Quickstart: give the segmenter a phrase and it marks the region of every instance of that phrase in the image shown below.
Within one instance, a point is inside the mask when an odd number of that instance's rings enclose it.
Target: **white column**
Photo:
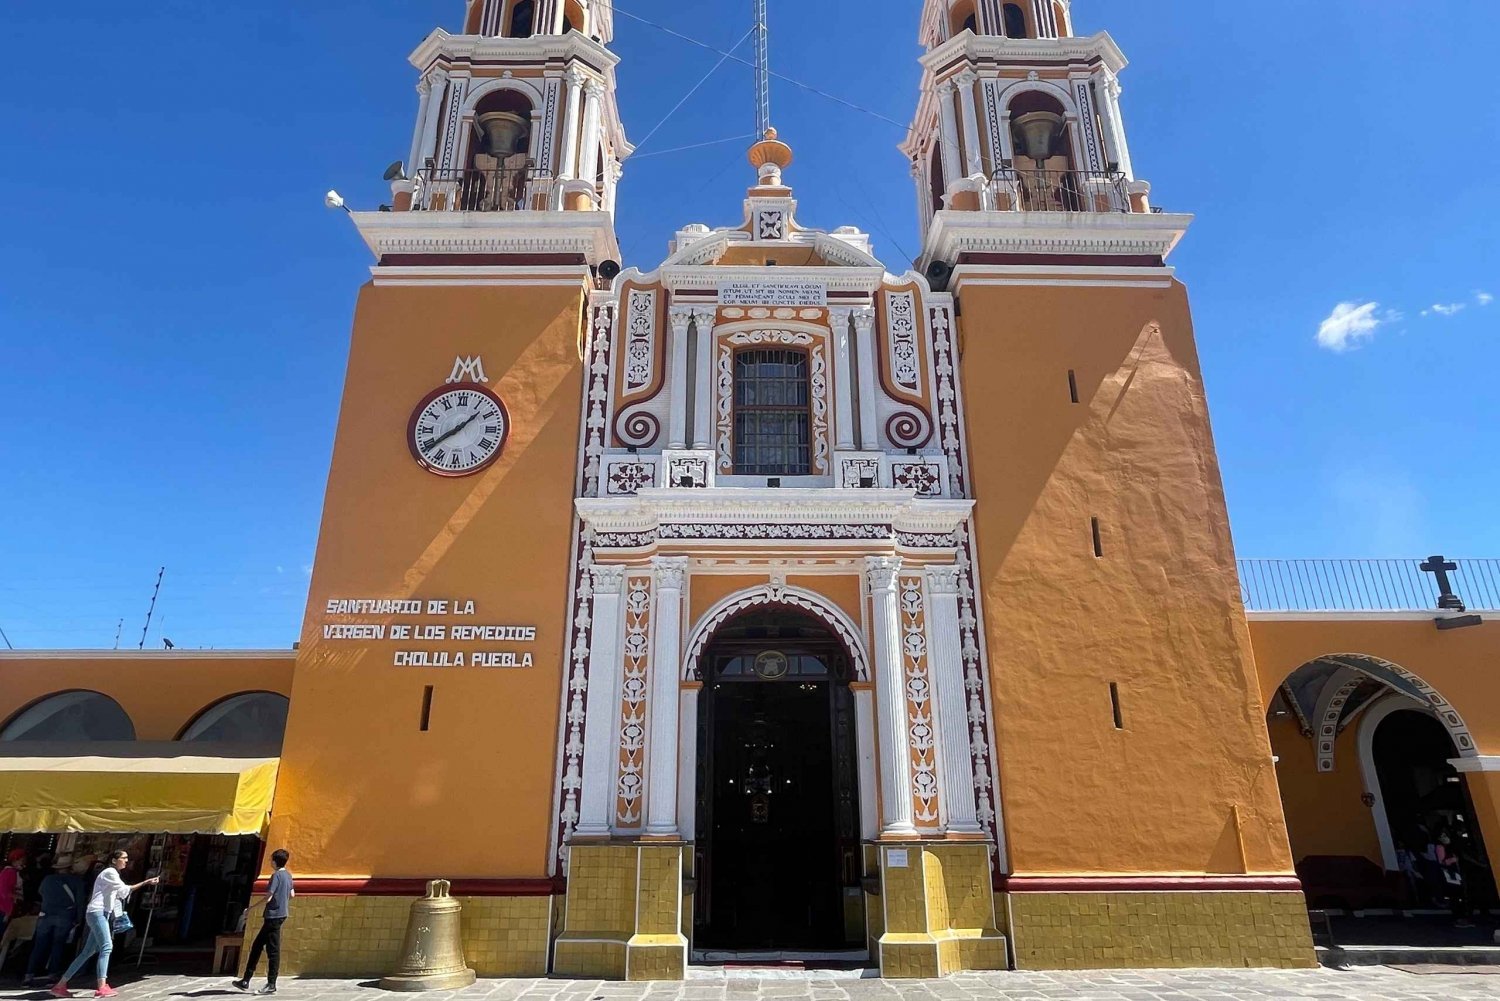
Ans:
[[[683,582],[688,560],[680,557],[653,558],[656,598],[652,624],[653,642],[648,718],[647,834],[653,836],[678,836],[677,810],[681,655],[680,649]]]
[[[874,840],[878,835],[880,827],[876,773],[874,702],[872,690],[866,687],[854,691],[856,715],[857,739],[857,766],[861,831],[861,840]]]
[[[416,84],[419,97],[419,107],[409,156],[406,162],[406,170],[409,177],[416,177],[421,166],[418,158],[421,154],[426,125],[432,100],[432,81],[425,76]]]
[[[938,88],[940,119],[941,126],[940,131],[941,155],[944,174],[939,190],[945,195],[952,183],[962,175],[958,134],[953,101],[955,87],[952,81],[944,81]]]
[[[851,308],[832,308],[829,312],[835,351],[835,430],[836,448],[842,450],[852,449],[854,445],[853,401],[857,391],[852,383],[852,367],[850,361]]]
[[[578,174],[579,178],[592,184],[597,183],[599,169],[601,102],[604,87],[597,81],[591,79],[586,83],[581,142],[581,157]]]
[[[692,436],[694,449],[712,449],[712,375],[716,362],[714,351],[713,322],[710,316],[696,318],[697,342],[694,401],[694,415]]]
[[[436,159],[438,132],[444,116],[446,91],[448,79],[445,70],[436,70],[429,80],[430,94],[421,128],[420,137],[414,149],[412,169],[413,174],[424,167],[428,158]]]
[[[590,566],[594,598],[591,627],[580,817],[573,837],[606,837],[610,835],[616,799],[616,776],[619,760],[620,689],[622,669],[621,632],[621,609],[625,570],[623,566]]]
[[[1112,74],[1106,74],[1101,78],[1096,78],[1096,88],[1100,96],[1101,114],[1113,157],[1122,173],[1129,179],[1134,179],[1133,167],[1128,147],[1119,100],[1121,86],[1117,77]]]
[[[960,570],[956,565],[926,568],[926,624],[929,655],[929,672],[934,692],[940,799],[947,830],[952,833],[981,834],[975,799],[959,614]]]
[[[875,356],[874,329],[876,312],[872,306],[854,310],[853,317],[856,333],[856,347],[859,371],[858,403],[860,439],[859,447],[866,450],[878,449],[879,435],[876,411],[876,380],[877,364]]]
[[[978,126],[978,117],[974,89],[978,79],[974,73],[965,71],[956,78],[962,107],[966,175],[970,176],[982,173],[983,169]]]
[[[679,711],[677,817],[681,839],[692,842],[696,836],[696,785],[697,769],[698,711],[701,688],[694,687],[679,689]]]
[[[911,772],[899,599],[900,559],[886,557],[867,557],[866,562],[873,612],[873,651],[881,766],[882,836],[915,834]]]
[[[689,376],[687,369],[688,344],[693,316],[693,308],[686,306],[673,306],[670,310],[670,342],[668,372],[669,388],[668,448],[681,449],[686,447],[687,403],[687,391]]]
[[[567,92],[560,164],[558,176],[560,180],[567,180],[575,177],[579,148],[579,131],[581,111],[580,97],[584,81],[584,74],[574,66],[566,74]]]

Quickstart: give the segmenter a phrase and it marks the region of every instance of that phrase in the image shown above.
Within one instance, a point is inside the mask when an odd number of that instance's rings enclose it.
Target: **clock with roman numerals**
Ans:
[[[409,422],[408,437],[412,453],[418,464],[434,474],[451,477],[467,476],[480,472],[500,457],[510,429],[508,414],[501,400],[485,387],[476,383],[455,383],[436,389],[419,403]]]

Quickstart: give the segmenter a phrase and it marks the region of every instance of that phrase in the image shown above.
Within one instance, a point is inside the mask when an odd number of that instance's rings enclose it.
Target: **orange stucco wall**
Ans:
[[[1363,654],[1389,661],[1422,678],[1452,704],[1466,722],[1481,754],[1500,753],[1500,662],[1500,621],[1491,619],[1476,627],[1439,632],[1429,617],[1373,620],[1348,616],[1285,618],[1252,617],[1250,628],[1262,696],[1266,700],[1299,667],[1327,654]]]
[[[1370,808],[1363,804],[1364,787],[1357,751],[1357,726],[1348,727],[1336,740],[1333,772],[1318,773],[1315,741],[1301,735],[1298,721],[1291,716],[1268,721],[1273,750],[1278,759],[1276,769],[1294,858],[1299,861],[1309,856],[1363,856],[1380,866],[1382,857]]]
[[[0,728],[22,710],[49,694],[73,690],[93,690],[113,698],[131,718],[139,741],[173,741],[201,711],[227,697],[246,692],[265,691],[289,695],[292,689],[293,656],[271,653],[254,657],[155,652],[147,654],[99,654],[75,656],[0,654]]]
[[[292,850],[304,875],[340,876],[538,877],[546,874],[563,673],[570,638],[568,600],[582,377],[579,346],[583,286],[365,288],[360,298],[270,836]],[[512,430],[501,459],[478,475],[448,480],[420,469],[408,451],[408,417],[425,394],[445,383],[456,356],[481,356],[490,385],[508,408]],[[327,614],[328,599],[405,598],[476,601],[474,617],[430,615],[360,616],[363,622],[535,626],[535,643],[324,640],[324,625],[352,619]],[[530,668],[394,667],[393,654],[401,650],[452,652],[477,649],[530,652],[535,664]],[[424,687],[433,685],[430,730],[419,730]]]
[[[1228,522],[1184,288],[1001,287],[960,284],[965,405],[977,508],[977,538],[1010,865],[1016,873],[1285,873],[1292,869],[1261,703],[1240,603]],[[1118,683],[1125,729],[1113,726],[1109,682]],[[1104,556],[1095,558],[1090,518],[1099,517]],[[1069,402],[1068,370],[1076,372],[1081,403]]]

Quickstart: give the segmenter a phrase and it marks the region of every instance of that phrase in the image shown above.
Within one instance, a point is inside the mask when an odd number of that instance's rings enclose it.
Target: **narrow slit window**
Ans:
[[[1093,550],[1096,558],[1102,558],[1103,554],[1100,521],[1096,516],[1091,519],[1091,527]]]
[[[420,732],[428,732],[430,729],[430,722],[431,708],[434,688],[430,685],[424,687],[421,709],[420,722]]]
[[[1118,686],[1117,682],[1110,682],[1109,687],[1114,727],[1118,730],[1124,730],[1123,718]]]
[[[1076,404],[1080,403],[1075,369],[1068,371],[1068,382],[1070,398],[1071,403]]]

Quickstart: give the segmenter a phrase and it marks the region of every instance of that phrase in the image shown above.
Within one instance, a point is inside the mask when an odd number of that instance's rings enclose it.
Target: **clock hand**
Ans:
[[[435,439],[430,447],[437,445],[459,433],[480,417],[480,413],[477,411],[467,419],[447,432]]]

